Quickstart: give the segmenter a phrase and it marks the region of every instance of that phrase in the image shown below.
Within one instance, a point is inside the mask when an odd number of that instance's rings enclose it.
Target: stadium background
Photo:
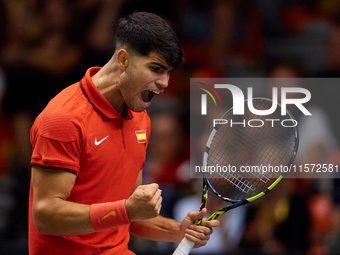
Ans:
[[[116,22],[118,18],[134,11],[147,11],[156,13],[166,19],[180,37],[185,55],[185,63],[176,72],[172,73],[169,87],[164,94],[155,99],[148,110],[152,120],[152,132],[145,169],[145,182],[158,182],[163,190],[164,200],[161,215],[179,219],[192,203],[196,211],[199,186],[188,178],[189,140],[189,91],[190,77],[340,77],[340,0],[251,0],[162,0],[0,0],[0,209],[0,254],[27,254],[27,208],[30,172],[29,167],[30,156],[29,129],[35,117],[58,91],[82,78],[87,68],[91,66],[101,66],[109,60],[114,50],[113,40]],[[294,254],[323,255],[340,253],[340,184],[338,180],[295,179],[282,183],[276,193],[270,194],[265,203],[261,201],[222,218],[222,227],[215,231],[213,239],[222,241],[215,243],[211,242],[208,254]],[[313,106],[317,107],[322,117],[322,139],[311,139],[304,159],[300,159],[299,163],[323,162],[340,164],[339,100],[340,86],[327,87],[321,84],[311,87]],[[131,236],[130,248],[138,254],[171,254],[175,245],[148,241]],[[309,130],[310,138],[318,127],[314,126]]]

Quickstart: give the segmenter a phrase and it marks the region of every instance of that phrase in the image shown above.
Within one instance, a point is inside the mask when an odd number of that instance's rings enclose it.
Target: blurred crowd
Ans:
[[[162,215],[180,220],[190,210],[197,210],[200,202],[201,183],[189,178],[189,108],[190,77],[295,77],[340,77],[340,0],[177,0],[0,0],[0,254],[27,254],[27,218],[31,147],[29,139],[29,131],[34,120],[50,99],[65,87],[80,80],[88,67],[104,65],[111,57],[114,51],[113,40],[117,19],[134,11],[146,11],[158,14],[169,22],[180,38],[185,55],[185,63],[171,75],[170,83],[164,94],[154,99],[148,111],[152,122],[152,129],[145,168],[145,183],[157,182],[161,186],[163,198]],[[279,189],[250,206],[234,210],[221,218],[222,226],[215,230],[211,242],[200,250],[199,254],[297,254],[320,255],[340,254],[340,181],[336,179],[288,179],[281,183]],[[325,100],[313,100],[315,112],[319,114],[319,122],[302,124],[304,137],[301,143],[303,154],[297,159],[297,163],[327,163],[340,164],[339,130],[335,128],[339,121],[335,115],[340,107],[339,101],[335,95],[339,95],[340,88],[334,86],[330,92],[321,85],[312,89]],[[130,245],[137,254],[171,254],[175,245],[142,240],[132,235]],[[218,201],[210,198],[211,208],[219,207]],[[323,135],[317,140],[314,131]]]

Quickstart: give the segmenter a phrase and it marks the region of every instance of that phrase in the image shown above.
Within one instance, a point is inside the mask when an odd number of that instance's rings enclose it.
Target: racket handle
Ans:
[[[184,237],[181,242],[178,246],[176,250],[174,251],[173,255],[188,255],[192,249],[194,247],[195,243],[190,241]]]

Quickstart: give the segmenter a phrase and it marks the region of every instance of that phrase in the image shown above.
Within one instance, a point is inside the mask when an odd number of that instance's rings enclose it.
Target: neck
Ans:
[[[120,70],[114,63],[111,59],[108,63],[93,76],[91,77],[93,83],[100,93],[104,96],[120,115],[124,111],[124,107],[125,103],[118,88],[121,73]]]

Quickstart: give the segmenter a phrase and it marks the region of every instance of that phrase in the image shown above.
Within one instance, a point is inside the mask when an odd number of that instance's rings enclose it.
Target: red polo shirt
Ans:
[[[30,137],[33,148],[32,153],[31,166],[37,166],[68,171],[77,175],[76,181],[68,200],[74,202],[85,204],[111,202],[126,199],[131,195],[140,170],[143,168],[150,131],[150,120],[146,111],[139,113],[133,112],[128,108],[126,116],[122,119],[109,102],[99,92],[92,82],[91,77],[101,68],[91,68],[86,72],[85,76],[81,81],[66,88],[55,97],[49,103],[33,124]],[[42,235],[37,232],[32,216],[32,186],[31,184],[29,207],[29,250],[31,255],[40,254],[77,254],[81,255],[92,254],[133,254],[127,247],[129,240],[128,225],[86,235],[72,236],[56,236]]]

